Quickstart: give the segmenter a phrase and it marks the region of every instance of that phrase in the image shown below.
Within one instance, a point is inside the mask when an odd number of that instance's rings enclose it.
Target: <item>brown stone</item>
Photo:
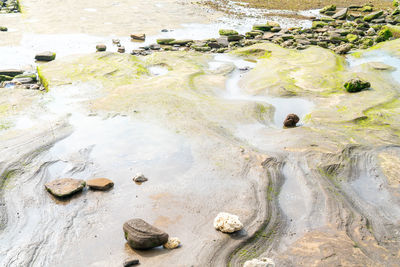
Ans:
[[[87,181],[87,184],[90,189],[95,190],[107,190],[114,186],[114,182],[106,178],[95,178]]]
[[[86,183],[85,181],[77,179],[67,178],[61,178],[63,179],[58,179],[45,184],[45,186],[46,190],[50,192],[53,195],[57,197],[66,197],[71,195],[80,191],[85,187]]]
[[[287,127],[296,127],[296,125],[299,121],[299,117],[295,114],[288,114],[284,122],[284,126]]]
[[[144,34],[131,34],[131,39],[141,41],[145,41],[146,35]]]
[[[131,248],[136,249],[149,249],[160,246],[167,243],[169,237],[168,234],[149,224],[141,219],[132,219],[124,223],[123,228],[124,234],[127,241]]]

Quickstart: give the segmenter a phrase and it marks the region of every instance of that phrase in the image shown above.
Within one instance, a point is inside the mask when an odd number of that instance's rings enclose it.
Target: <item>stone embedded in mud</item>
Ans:
[[[127,241],[131,248],[136,249],[149,249],[160,246],[168,242],[168,238],[169,238],[168,234],[153,226],[141,219],[132,219],[124,223],[123,228],[124,234]]]
[[[145,41],[146,37],[146,35],[144,34],[132,34],[130,35],[131,39],[141,41]]]
[[[238,216],[228,213],[224,212],[220,212],[214,220],[214,228],[222,232],[227,233],[232,233],[240,230],[243,228],[243,224],[240,221]]]
[[[289,128],[296,127],[296,125],[299,121],[299,117],[295,114],[289,114],[284,121],[284,126]]]
[[[275,264],[273,260],[269,258],[262,258],[260,259],[253,259],[245,262],[243,266],[244,267],[275,267]]]
[[[96,51],[98,52],[102,52],[106,51],[107,48],[105,44],[100,44],[96,45]]]
[[[148,177],[147,179],[142,173],[140,173],[136,174],[133,178],[133,181],[137,183],[142,183],[148,181]]]
[[[238,35],[238,32],[234,30],[226,29],[221,29],[220,28],[219,33],[221,36],[225,36]]]
[[[55,60],[56,56],[56,53],[48,51],[40,53],[35,56],[35,60],[40,61],[46,61],[46,62]]]
[[[107,190],[114,186],[114,182],[106,178],[95,178],[87,181],[87,185],[90,189],[95,190]]]
[[[371,86],[369,82],[356,78],[355,78],[348,81],[344,84],[344,88],[345,88],[347,92],[353,93],[355,92],[359,92],[370,87]]]
[[[126,259],[123,264],[123,267],[127,267],[137,265],[139,264],[139,260],[134,258],[130,258],[132,259]]]
[[[48,192],[57,197],[67,197],[82,190],[85,186],[86,182],[82,180],[70,178],[61,178],[63,179],[58,179],[45,184],[45,187]]]
[[[179,238],[175,237],[171,237],[173,238],[169,238],[167,243],[166,243],[162,246],[167,249],[174,249],[179,247],[181,242],[180,242]]]

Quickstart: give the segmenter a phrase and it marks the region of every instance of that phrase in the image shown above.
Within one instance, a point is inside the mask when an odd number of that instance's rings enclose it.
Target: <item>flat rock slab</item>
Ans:
[[[141,219],[132,219],[124,223],[123,227],[124,235],[125,233],[125,238],[130,246],[134,249],[149,249],[160,246],[168,242],[168,238],[169,238],[168,234],[153,226]]]
[[[114,185],[113,181],[110,180],[106,178],[94,178],[96,179],[91,179],[87,181],[87,184],[90,189],[95,190],[107,190],[113,187]]]
[[[45,189],[53,195],[60,198],[69,196],[80,191],[85,187],[86,183],[84,180],[75,179],[71,178],[61,178],[63,179],[58,179],[45,184]]]
[[[40,53],[35,56],[35,60],[40,61],[51,61],[55,60],[56,56],[56,53],[48,51]]]
[[[0,70],[0,75],[10,76],[11,77],[15,77],[15,76],[23,74],[24,71],[23,70],[15,69],[2,69],[4,70]]]

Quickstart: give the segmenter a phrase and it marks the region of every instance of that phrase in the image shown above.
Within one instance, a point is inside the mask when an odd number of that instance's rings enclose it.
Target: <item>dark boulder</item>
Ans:
[[[131,248],[136,249],[149,249],[160,246],[168,242],[168,234],[149,224],[141,219],[132,219],[124,223],[123,228],[124,234],[127,241]]]
[[[296,125],[299,121],[299,117],[295,114],[289,114],[284,121],[284,126],[290,128],[288,127],[292,128],[290,127],[296,127]]]

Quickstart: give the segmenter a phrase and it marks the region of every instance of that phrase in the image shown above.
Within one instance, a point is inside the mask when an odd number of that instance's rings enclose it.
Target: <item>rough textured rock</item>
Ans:
[[[269,258],[262,258],[260,259],[253,259],[245,262],[243,266],[244,267],[275,267],[275,264],[273,260]]]
[[[225,233],[232,233],[240,230],[243,228],[243,224],[240,221],[238,216],[224,212],[220,212],[214,220],[214,228],[218,230]]]
[[[169,238],[168,234],[149,224],[141,219],[132,219],[124,223],[123,228],[124,234],[127,241],[131,248],[136,249],[148,249],[160,246],[168,242],[168,238]]]
[[[46,190],[50,192],[53,195],[57,197],[67,197],[82,190],[85,186],[86,182],[82,180],[70,178],[61,178],[63,179],[58,179],[45,184],[45,186]]]
[[[35,60],[40,61],[51,61],[55,60],[56,56],[56,53],[48,51],[40,53],[35,56]]]
[[[299,117],[295,114],[289,114],[284,121],[284,126],[287,127],[296,127],[296,125],[299,121]]]
[[[141,41],[145,41],[146,37],[146,35],[144,34],[132,34],[130,35],[131,39]]]
[[[137,265],[139,264],[139,260],[134,258],[129,258],[131,259],[126,259],[123,264],[123,267],[127,267]]]
[[[220,28],[219,33],[221,36],[225,36],[238,35],[238,32],[234,30],[226,29],[221,29]]]
[[[97,52],[101,52],[106,51],[107,48],[106,45],[102,44],[98,44],[97,46],[96,44],[96,50]]]
[[[106,178],[95,178],[87,181],[87,185],[90,189],[97,190],[107,190],[114,186],[114,182]]]
[[[138,183],[142,183],[148,181],[148,177],[147,179],[142,173],[140,173],[136,174],[133,178],[133,181]]]
[[[169,238],[167,243],[166,243],[162,246],[167,249],[174,249],[179,247],[181,242],[180,242],[179,238],[175,237],[171,237],[173,238]]]
[[[347,92],[353,93],[355,92],[359,92],[370,87],[371,86],[369,82],[356,78],[355,78],[348,81],[344,84],[344,88],[345,88]]]

